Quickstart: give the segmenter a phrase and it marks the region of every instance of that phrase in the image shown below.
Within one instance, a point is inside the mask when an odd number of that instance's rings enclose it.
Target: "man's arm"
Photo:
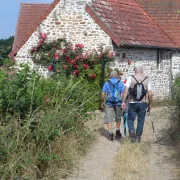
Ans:
[[[128,94],[128,89],[130,89],[126,87],[124,93],[123,92],[123,97],[122,102],[125,102]]]
[[[153,96],[152,98],[153,94],[152,93],[152,86],[150,81],[149,79],[148,88],[148,95],[149,105],[148,103],[149,107],[148,106],[149,110],[150,111],[151,111],[152,105]]]
[[[151,111],[152,105],[152,99],[153,101],[152,95],[153,97],[152,91],[148,91],[148,95],[149,105],[148,103],[149,107],[149,111]]]
[[[131,82],[131,77],[130,75],[127,79],[125,87],[125,90],[123,94],[122,105],[122,109],[126,109],[126,103],[125,103],[129,90],[129,89]]]
[[[125,103],[128,93],[128,89],[130,88],[126,87],[124,93],[123,94],[122,105],[122,109],[125,109],[126,107],[126,103]]]
[[[102,92],[101,95],[101,108],[104,109],[105,96],[106,96],[105,92]]]

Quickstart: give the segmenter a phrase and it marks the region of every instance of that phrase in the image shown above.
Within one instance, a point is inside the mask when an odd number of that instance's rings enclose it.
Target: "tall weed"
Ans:
[[[0,72],[0,92],[1,90],[0,98],[1,115],[0,136],[0,174],[1,179],[40,179],[45,178],[58,179],[57,173],[61,176],[66,176],[76,157],[85,152],[89,141],[92,137],[89,131],[84,126],[84,122],[86,119],[85,111],[92,109],[92,101],[96,100],[98,96],[98,90],[90,91],[88,84],[81,79],[66,78],[61,75],[54,78],[44,79],[36,74],[35,72],[30,72],[28,67],[26,65],[21,72],[15,76],[11,77]]]

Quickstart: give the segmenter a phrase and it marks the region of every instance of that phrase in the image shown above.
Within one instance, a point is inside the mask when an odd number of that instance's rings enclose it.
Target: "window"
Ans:
[[[157,66],[157,70],[163,70],[164,65],[164,61],[168,61],[170,58],[170,53],[168,52],[166,52],[162,50],[158,50]]]
[[[158,51],[157,64],[157,70],[163,70],[163,66],[164,52],[159,50]]]

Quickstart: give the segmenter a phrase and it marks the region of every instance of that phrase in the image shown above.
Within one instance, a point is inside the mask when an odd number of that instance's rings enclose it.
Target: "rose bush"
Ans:
[[[67,78],[73,77],[74,84],[79,79],[85,83],[87,82],[87,86],[89,86],[89,94],[87,94],[88,97],[101,91],[102,81],[103,78],[107,79],[110,71],[108,66],[109,62],[114,61],[114,53],[109,51],[103,52],[102,48],[98,51],[94,51],[90,53],[84,50],[84,44],[78,44],[72,45],[72,43],[68,42],[64,39],[58,39],[52,42],[47,41],[48,37],[43,33],[41,32],[39,42],[36,47],[33,47],[31,51],[32,56],[35,63],[42,65],[48,68],[49,71],[53,71],[54,73],[53,77],[56,76],[60,77],[66,75]],[[99,100],[100,94],[97,94],[96,99],[93,104],[92,104],[85,110],[93,110],[99,108]],[[106,63],[105,70],[102,73],[102,65]]]
[[[93,78],[99,76],[94,70],[94,68],[97,64],[100,67],[103,62],[110,62],[114,60],[114,56],[113,52],[103,52],[102,49],[99,52],[95,51],[91,53],[86,52],[84,49],[84,45],[82,44],[75,44],[73,47],[72,43],[68,42],[64,39],[58,39],[55,41],[48,43],[47,40],[47,36],[43,33],[41,33],[40,36],[39,42],[36,47],[33,47],[31,51],[35,63],[48,67],[48,71],[53,71],[60,74],[66,74],[67,76],[68,77],[72,75],[76,75],[78,78],[82,73],[82,75],[86,74],[85,78],[89,76],[89,74],[94,74]]]

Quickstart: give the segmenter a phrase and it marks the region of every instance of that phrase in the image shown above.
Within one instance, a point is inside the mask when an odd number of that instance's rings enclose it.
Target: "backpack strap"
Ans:
[[[135,77],[133,76],[135,75],[131,75],[135,80],[138,84],[139,83]]]
[[[146,76],[142,82],[141,80],[141,84],[149,77]],[[135,82],[139,83],[135,77],[133,76],[135,75],[130,75],[137,81]]]
[[[119,84],[120,80],[119,80],[114,84],[109,80],[108,82],[110,86],[114,86],[118,84]]]
[[[146,76],[145,79],[140,83],[142,83],[149,77]]]
[[[112,82],[109,80],[108,81],[109,85],[112,86],[113,86]]]

